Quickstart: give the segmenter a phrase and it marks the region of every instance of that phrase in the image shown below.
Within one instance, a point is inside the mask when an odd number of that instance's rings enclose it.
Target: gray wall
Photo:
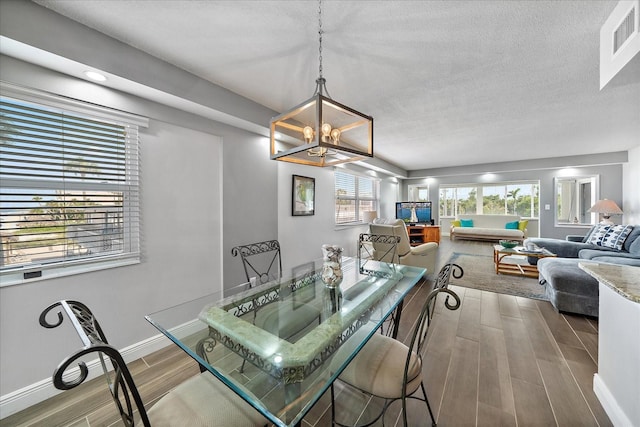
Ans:
[[[278,166],[278,239],[282,247],[283,269],[287,270],[312,259],[316,259],[322,256],[321,248],[322,244],[335,244],[343,247],[345,256],[356,256],[357,239],[359,234],[368,231],[368,227],[364,225],[348,226],[335,226],[335,185],[333,168],[317,168],[281,162],[277,162]],[[314,216],[292,216],[291,212],[292,194],[292,178],[293,174],[315,178],[316,191],[315,212]],[[383,175],[377,175],[381,180],[381,194],[386,200],[383,204],[383,213],[395,200],[395,193],[391,195],[395,188],[394,179]],[[359,173],[363,173],[367,170],[349,164],[346,168]],[[368,177],[373,173],[369,172]]]
[[[241,267],[238,260],[230,258],[230,248],[242,242],[277,238],[276,189],[276,164],[269,160],[266,138],[48,70],[5,56],[0,56],[0,74],[4,80],[127,111],[151,118],[149,128],[141,130],[142,208],[143,262],[137,265],[0,288],[0,371],[0,396],[49,377],[54,367],[79,343],[67,327],[52,332],[41,328],[36,321],[40,311],[50,303],[63,298],[84,300],[100,318],[114,345],[123,349],[157,334],[144,319],[145,314],[212,292],[226,283],[240,283]]]
[[[403,195],[408,194],[408,184],[424,184],[428,182],[430,198],[436,206],[439,199],[439,186],[446,184],[458,184],[540,180],[540,202],[539,235],[545,237],[563,238],[568,234],[580,234],[590,228],[585,226],[556,226],[554,215],[554,178],[566,174],[565,169],[574,165],[583,165],[586,159],[580,155],[573,158],[563,158],[564,164],[568,167],[544,169],[545,159],[539,159],[535,165],[541,169],[514,171],[511,164],[493,164],[484,168],[486,170],[496,171],[502,167],[507,170],[503,172],[494,172],[489,182],[483,173],[461,173],[466,167],[460,167],[438,170],[439,176],[433,176],[428,179],[411,179],[403,181]],[[597,164],[590,166],[572,167],[571,176],[583,176],[597,174],[600,178],[600,198],[605,198],[613,200],[624,210],[623,203],[623,179],[622,175],[623,165],[627,158],[626,153],[615,153],[598,156],[588,156],[588,161]],[[609,161],[613,157],[619,164],[598,165]],[[547,163],[549,167],[558,162],[558,158],[551,158]],[[479,170],[483,170],[484,165],[474,165]],[[551,210],[543,209],[546,204],[550,204]],[[517,166],[523,168],[527,167],[525,163]],[[433,215],[438,215],[435,209]]]

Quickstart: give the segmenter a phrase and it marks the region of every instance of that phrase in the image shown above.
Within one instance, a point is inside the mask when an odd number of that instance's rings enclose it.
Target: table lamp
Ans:
[[[601,224],[606,224],[611,225],[614,223],[610,220],[610,216],[614,214],[617,215],[623,214],[623,212],[615,202],[607,199],[603,199],[596,202],[587,212],[602,214],[602,219]]]
[[[372,223],[377,217],[377,211],[364,211],[363,214],[363,222],[366,223]]]

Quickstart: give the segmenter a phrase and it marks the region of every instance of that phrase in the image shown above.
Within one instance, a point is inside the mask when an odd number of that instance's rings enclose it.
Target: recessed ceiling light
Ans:
[[[107,79],[105,75],[104,77],[104,75],[94,71],[85,71],[84,74],[89,78],[95,81],[101,81],[99,82],[106,81]]]

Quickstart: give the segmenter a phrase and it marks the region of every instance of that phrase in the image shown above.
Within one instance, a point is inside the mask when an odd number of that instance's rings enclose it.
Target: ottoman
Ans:
[[[539,271],[539,283],[545,286],[545,293],[552,305],[559,311],[586,315],[598,317],[599,298],[598,281],[590,275],[579,268],[579,263],[588,261],[576,258],[555,258],[549,257],[538,260],[537,266]]]

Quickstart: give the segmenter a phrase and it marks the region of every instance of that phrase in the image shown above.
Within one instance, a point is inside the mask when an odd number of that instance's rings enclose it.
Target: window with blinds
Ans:
[[[363,221],[363,212],[368,211],[377,211],[379,202],[379,180],[372,178],[335,170],[335,220],[336,224],[345,224]]]
[[[139,261],[139,146],[137,125],[113,121],[3,96],[0,100],[0,228],[2,243],[0,257],[0,271],[4,276],[17,273],[25,279],[41,277],[44,270],[65,267],[111,263],[116,260]]]

